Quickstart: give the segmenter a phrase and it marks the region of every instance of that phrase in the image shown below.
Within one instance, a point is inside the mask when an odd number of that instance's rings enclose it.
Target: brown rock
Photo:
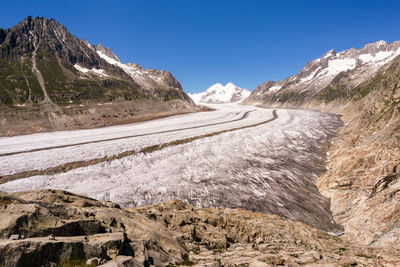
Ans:
[[[3,194],[2,198],[17,202],[0,207],[3,213],[9,216],[0,216],[0,228],[3,233],[14,232],[28,232],[28,238],[23,240],[9,240],[7,234],[0,242],[0,266],[15,266],[56,264],[68,259],[88,259],[99,258],[101,262],[107,260],[108,266],[131,266],[152,265],[161,266],[167,262],[176,266],[183,264],[197,264],[197,266],[233,266],[242,265],[253,266],[315,264],[326,266],[347,264],[355,259],[359,265],[389,265],[396,266],[400,261],[398,251],[368,248],[357,246],[301,223],[283,219],[278,216],[258,213],[239,209],[203,209],[192,207],[180,201],[172,201],[148,207],[122,209],[114,205],[56,190],[43,190],[32,192],[23,192],[10,195]],[[56,229],[63,229],[63,235],[57,235],[56,240],[50,240],[46,237]],[[18,224],[22,215],[27,224]]]

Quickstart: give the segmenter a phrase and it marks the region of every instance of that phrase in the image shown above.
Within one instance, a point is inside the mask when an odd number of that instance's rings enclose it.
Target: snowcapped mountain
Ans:
[[[249,90],[241,88],[230,82],[225,85],[225,86],[219,83],[214,84],[205,91],[200,93],[194,94],[188,94],[193,100],[196,104],[201,103],[217,104],[226,103],[240,103],[252,93]]]
[[[365,81],[377,72],[380,67],[394,59],[396,56],[400,55],[400,40],[389,44],[384,41],[378,41],[378,42],[367,44],[362,48],[358,50],[354,48],[337,53],[335,50],[331,50],[326,53],[320,58],[308,62],[302,70],[297,74],[280,81],[268,81],[258,86],[253,92],[246,102],[252,103],[259,102],[280,103],[293,100],[298,101],[303,101],[310,98],[321,97],[326,97],[327,92],[322,90],[331,85],[336,87],[339,83],[342,90],[345,87],[353,87]]]

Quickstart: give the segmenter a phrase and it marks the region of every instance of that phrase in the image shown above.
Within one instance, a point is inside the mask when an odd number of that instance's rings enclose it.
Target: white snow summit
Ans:
[[[196,104],[203,103],[213,104],[232,103],[239,103],[249,96],[251,92],[249,90],[241,88],[230,82],[225,85],[225,86],[219,83],[214,84],[205,91],[200,93],[194,94],[189,93],[188,95],[191,97]]]

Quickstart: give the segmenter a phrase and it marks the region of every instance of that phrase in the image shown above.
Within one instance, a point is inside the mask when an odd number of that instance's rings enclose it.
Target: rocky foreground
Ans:
[[[63,191],[43,190],[8,194],[0,193],[0,266],[92,266],[182,266],[296,266],[301,265],[324,266],[398,266],[400,262],[400,251],[393,248],[379,249],[355,245],[334,236],[301,223],[283,219],[276,215],[256,213],[239,209],[229,209],[213,208],[206,209],[196,208],[175,200],[148,207],[124,209],[111,202],[102,202]]]

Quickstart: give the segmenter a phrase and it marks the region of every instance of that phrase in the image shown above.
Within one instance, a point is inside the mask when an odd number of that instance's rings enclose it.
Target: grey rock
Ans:
[[[25,241],[0,241],[0,262],[0,266],[44,266],[48,265],[52,262],[57,263],[67,260],[81,259],[84,258],[88,259],[97,258],[108,258],[110,253],[118,252],[117,254],[122,253],[120,249],[124,242],[124,237],[122,233],[118,234],[103,234],[93,235],[93,241],[89,243],[84,241],[83,237],[58,237],[57,240],[40,237],[34,238],[30,238]]]
[[[20,235],[18,234],[14,234],[10,236],[9,239],[12,240],[19,240],[20,239]]]

